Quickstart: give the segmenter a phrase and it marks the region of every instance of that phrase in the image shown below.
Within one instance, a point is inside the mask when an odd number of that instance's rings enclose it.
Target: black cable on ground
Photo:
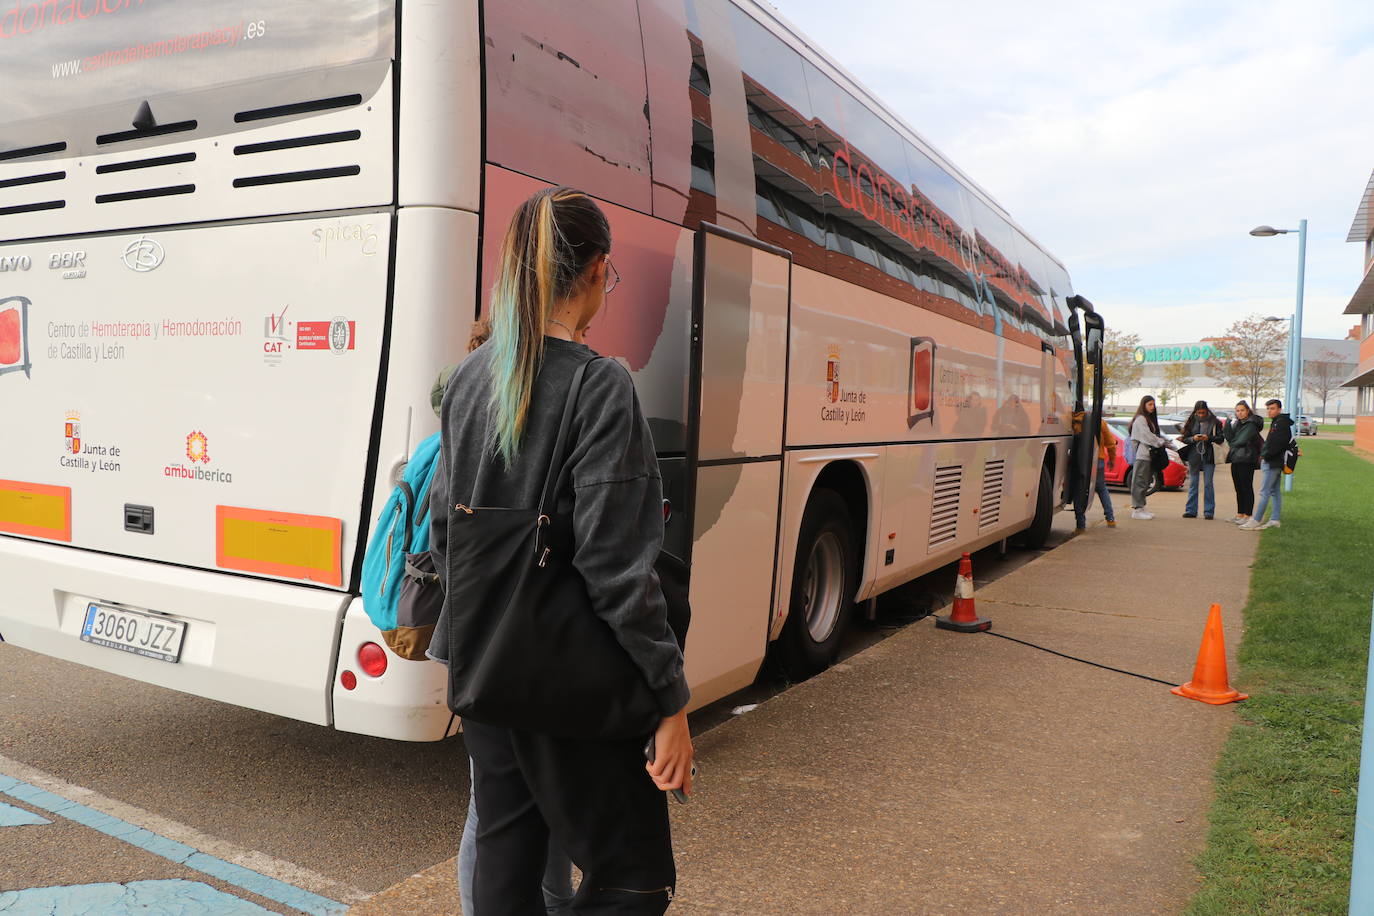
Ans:
[[[981,632],[1023,645],[1043,651],[1056,656],[1103,669],[1171,687],[1178,686],[1176,683],[1106,665],[1070,655],[1032,643],[990,630],[986,630]]]

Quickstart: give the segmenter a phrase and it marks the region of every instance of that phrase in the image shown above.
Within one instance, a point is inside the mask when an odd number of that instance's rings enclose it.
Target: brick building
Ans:
[[[1357,389],[1356,408],[1356,447],[1374,452],[1374,175],[1371,176],[1357,210],[1347,241],[1362,243],[1364,247],[1364,275],[1345,311],[1347,315],[1360,315],[1359,338],[1359,363],[1354,375],[1345,382],[1345,387]]]

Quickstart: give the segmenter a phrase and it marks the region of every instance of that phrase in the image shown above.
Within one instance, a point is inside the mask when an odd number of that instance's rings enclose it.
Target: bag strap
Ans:
[[[413,523],[416,503],[413,491],[409,483],[402,479],[398,483],[398,487],[403,492],[403,497],[406,508],[405,517],[405,524],[408,531],[413,527]]]
[[[404,574],[408,577],[418,581],[424,584],[434,584],[440,582],[440,577],[438,573],[427,571],[419,568],[407,557],[404,561]]]
[[[412,536],[416,533],[429,509],[429,500],[433,485],[439,469],[439,463],[437,457],[430,473],[428,480],[424,487],[418,500],[414,503],[412,520],[409,529]]]
[[[599,358],[594,356],[580,364],[575,371],[570,384],[558,432],[538,507],[539,516],[543,517],[547,515],[546,509],[555,505],[556,493],[566,457],[568,435],[577,400],[588,366]]]

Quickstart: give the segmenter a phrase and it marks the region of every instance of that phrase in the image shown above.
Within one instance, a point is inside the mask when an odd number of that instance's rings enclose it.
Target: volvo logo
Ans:
[[[126,267],[136,272],[148,272],[156,269],[163,262],[165,253],[162,245],[155,240],[144,237],[140,237],[127,245],[121,259]]]

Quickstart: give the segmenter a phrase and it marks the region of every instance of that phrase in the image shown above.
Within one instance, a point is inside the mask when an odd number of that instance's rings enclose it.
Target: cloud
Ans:
[[[1095,300],[1111,323],[1153,340],[1176,340],[1216,333],[1237,318],[1259,311],[1287,315],[1292,311],[1297,257],[1295,237],[1251,238],[1245,233],[1260,222],[1292,228],[1302,216],[1310,220],[1305,329],[1309,336],[1343,336],[1353,322],[1342,311],[1362,273],[1362,251],[1343,240],[1374,163],[1374,130],[1365,114],[1374,80],[1374,5],[1324,0],[1300,4],[1271,0],[1248,2],[1087,3],[1028,4],[988,0],[941,5],[870,1],[841,6],[810,0],[782,0],[778,10],[808,34],[826,36],[826,51],[999,200],[1020,224],[1068,266],[1077,290]]]

